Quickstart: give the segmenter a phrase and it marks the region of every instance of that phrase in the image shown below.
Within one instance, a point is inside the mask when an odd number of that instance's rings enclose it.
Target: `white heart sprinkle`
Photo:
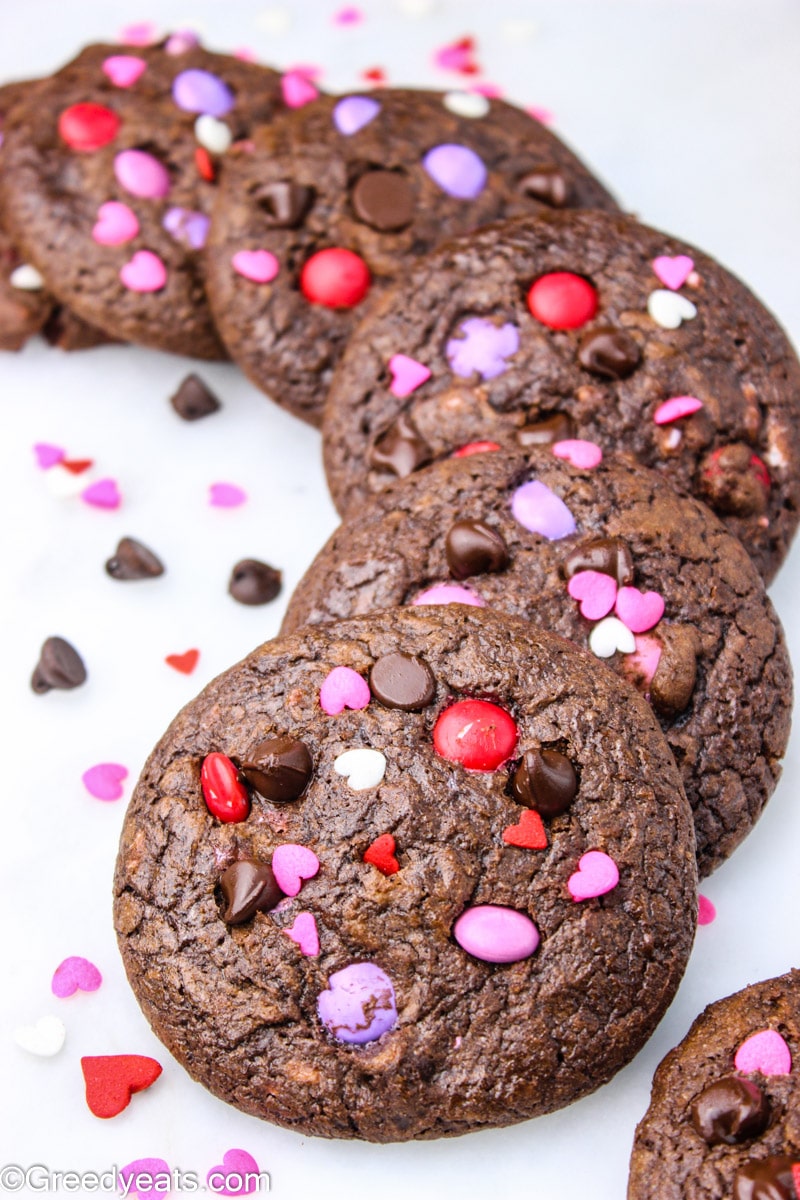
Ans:
[[[677,329],[683,320],[693,319],[697,314],[697,307],[684,296],[666,289],[657,289],[649,294],[647,305],[648,314],[658,324],[664,328],[671,329]]]
[[[198,143],[214,155],[219,156],[224,154],[230,146],[232,139],[232,132],[226,123],[209,114],[203,114],[197,118],[194,127],[195,136]]]
[[[29,264],[22,264],[15,269],[9,277],[9,281],[13,287],[21,290],[32,291],[42,290],[44,287],[44,280],[42,276],[35,267]]]
[[[443,101],[444,107],[456,115],[467,118],[482,118],[490,111],[490,102],[483,94],[463,91],[452,91],[445,94]]]
[[[599,658],[609,658],[617,651],[627,654],[633,653],[636,648],[634,635],[617,617],[607,617],[594,626],[589,637],[589,645],[592,652]]]
[[[14,1040],[20,1047],[29,1052],[40,1056],[47,1057],[56,1055],[63,1047],[66,1035],[66,1028],[62,1021],[56,1017],[49,1015],[41,1017],[34,1025],[26,1025],[17,1028],[14,1033]]]
[[[340,775],[347,777],[350,788],[356,791],[366,790],[377,786],[383,779],[386,768],[386,757],[379,751],[368,748],[360,748],[346,751],[339,755],[334,762],[334,769]]]

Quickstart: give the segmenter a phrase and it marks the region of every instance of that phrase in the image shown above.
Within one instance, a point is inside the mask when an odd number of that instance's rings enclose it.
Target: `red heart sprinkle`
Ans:
[[[363,855],[363,861],[374,866],[385,875],[391,875],[398,872],[400,868],[395,853],[396,845],[395,838],[390,834],[382,834],[372,842]]]
[[[86,1100],[89,1108],[96,1117],[111,1118],[123,1111],[129,1104],[132,1094],[146,1089],[151,1086],[162,1072],[162,1067],[157,1061],[149,1057],[138,1055],[114,1055],[110,1056],[89,1056],[81,1058],[81,1065],[86,1084]]]
[[[361,74],[365,81],[376,83],[383,83],[386,79],[385,71],[379,67],[375,67],[364,70]]]
[[[519,824],[507,827],[503,832],[503,839],[507,844],[518,847],[530,849],[547,849],[547,837],[541,817],[534,809],[524,809],[521,814]]]
[[[198,172],[203,179],[208,182],[214,182],[216,175],[215,168],[208,150],[204,147],[200,146],[195,149],[194,159]]]
[[[166,656],[165,662],[176,670],[187,675],[191,674],[195,668],[199,660],[200,652],[196,649],[191,649],[182,654],[171,654]]]
[[[93,460],[89,459],[81,460],[71,460],[63,459],[60,464],[63,468],[76,475],[84,472],[93,466]]]

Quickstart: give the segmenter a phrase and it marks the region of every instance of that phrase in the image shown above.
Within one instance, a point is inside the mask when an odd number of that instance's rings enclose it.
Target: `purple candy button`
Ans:
[[[573,516],[564,502],[548,487],[540,481],[529,481],[518,488],[512,496],[511,507],[513,516],[523,527],[532,532],[540,534],[549,540],[558,540],[575,532],[576,526]]]
[[[459,603],[472,606],[481,607],[485,606],[485,602],[480,596],[456,585],[438,584],[422,592],[412,601],[412,605],[440,605],[454,603]]]
[[[447,342],[445,352],[453,372],[460,377],[469,377],[476,371],[484,381],[495,378],[507,369],[506,359],[515,354],[519,347],[519,331],[514,324],[508,322],[499,327],[487,318],[473,317],[463,321],[459,327],[460,337],[454,337]]]
[[[320,1019],[337,1039],[348,1043],[361,1044],[375,1040],[394,1026],[397,1020],[397,1012],[394,989],[391,981],[384,971],[372,962],[358,962],[348,966],[330,976],[328,989],[320,993],[317,1000],[317,1008]]]
[[[436,184],[449,195],[461,199],[474,199],[482,192],[487,180],[487,171],[483,162],[477,154],[468,147],[457,144],[441,144],[431,149],[423,159],[423,167]]]
[[[379,102],[372,98],[357,95],[345,97],[336,104],[333,111],[333,122],[339,132],[345,136],[351,136],[371,122],[380,112],[381,106]]]
[[[178,207],[173,207],[166,212],[162,222],[163,226],[175,240],[189,246],[194,249],[201,249],[205,245],[210,225],[210,218],[201,212]]]
[[[127,192],[138,197],[151,199],[162,198],[169,193],[171,185],[169,173],[162,163],[152,155],[142,150],[130,149],[118,153],[114,160],[114,172],[118,182]]]
[[[536,925],[526,914],[503,906],[481,905],[466,909],[456,921],[453,927],[453,934],[457,942],[466,952],[483,961],[495,963],[510,963],[519,961],[532,955],[539,945],[540,937]]]
[[[235,100],[234,95],[223,81],[209,72],[198,69],[189,69],[178,74],[173,81],[172,93],[175,104],[184,111],[221,117],[228,113],[234,106]]]

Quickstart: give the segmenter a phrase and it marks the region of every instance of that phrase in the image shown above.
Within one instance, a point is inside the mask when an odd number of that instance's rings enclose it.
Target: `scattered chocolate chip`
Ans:
[[[283,894],[269,865],[246,859],[232,863],[225,871],[218,882],[227,906],[222,918],[227,924],[234,925],[244,923],[259,911],[268,911],[276,906],[283,898]]]
[[[574,434],[574,424],[566,413],[556,413],[549,417],[534,423],[527,424],[518,430],[516,436],[518,443],[523,447],[545,445],[572,438]]]
[[[577,793],[578,783],[574,767],[566,756],[555,750],[534,748],[526,751],[512,779],[512,792],[519,803],[534,809],[543,817],[552,818],[566,811]]]
[[[369,679],[371,691],[377,700],[386,707],[409,711],[415,711],[427,707],[434,699],[436,688],[435,679],[429,666],[423,659],[398,652],[393,652],[376,660],[371,669]]]
[[[570,553],[562,565],[563,572],[567,580],[580,571],[591,570],[612,576],[621,587],[630,584],[634,576],[634,568],[632,555],[628,546],[621,538],[597,538],[581,544]]]
[[[733,443],[713,451],[706,457],[701,465],[699,480],[700,489],[710,505],[718,512],[729,515],[746,516],[766,513],[770,487],[768,472],[763,463],[745,443]]]
[[[578,357],[581,366],[592,373],[604,378],[615,379],[624,379],[634,371],[641,361],[641,351],[635,339],[625,331],[610,327],[594,328],[586,333],[579,344]]]
[[[34,692],[42,695],[52,689],[70,690],[84,683],[87,677],[86,668],[80,656],[71,644],[61,637],[55,636],[47,638],[42,647],[40,657],[31,677],[31,686]]]
[[[352,189],[351,196],[354,211],[360,220],[381,232],[398,231],[411,224],[414,213],[414,197],[410,183],[404,175],[396,171],[386,170],[372,170],[362,175]]]
[[[407,477],[420,467],[430,462],[433,456],[431,449],[418,432],[411,419],[406,413],[402,413],[397,419],[377,440],[371,449],[369,457],[370,465],[374,468],[390,472],[400,478]]]
[[[518,189],[526,196],[554,208],[563,208],[568,204],[570,192],[568,181],[560,169],[554,166],[543,165],[536,168],[521,178],[518,183]]]
[[[254,198],[261,209],[269,226],[277,228],[293,228],[299,225],[308,211],[314,198],[314,192],[312,188],[289,181],[278,181],[261,185],[254,194]]]
[[[240,773],[250,785],[266,800],[277,803],[291,802],[299,798],[307,786],[312,774],[313,764],[309,750],[303,742],[289,737],[281,736],[264,740],[255,747],[240,768]]]
[[[162,575],[165,569],[162,563],[154,553],[137,540],[129,537],[123,537],[119,542],[113,556],[107,560],[105,567],[108,574],[115,579],[125,581],[146,579]]]
[[[770,1115],[770,1106],[766,1096],[754,1082],[735,1076],[726,1076],[706,1087],[691,1104],[691,1120],[696,1131],[710,1146],[720,1143],[735,1144],[760,1135],[766,1129]]]
[[[732,1200],[795,1200],[796,1193],[794,1188],[792,1166],[794,1161],[786,1156],[770,1156],[762,1159],[750,1159],[738,1170],[734,1179]]]
[[[185,377],[174,394],[170,398],[170,403],[177,414],[183,419],[189,421],[197,420],[209,415],[220,409],[221,405],[219,400],[203,381],[200,377],[192,373]]]
[[[501,535],[482,522],[462,520],[454,523],[447,533],[445,545],[446,558],[453,578],[463,580],[477,574],[500,571],[508,565],[509,559],[508,549]]]
[[[661,623],[658,638],[663,649],[657,667],[650,684],[650,698],[654,708],[659,714],[668,718],[674,718],[686,709],[692,697],[696,683],[697,669],[698,637],[694,627]]]
[[[251,606],[265,604],[276,598],[281,591],[282,581],[282,572],[263,562],[253,559],[245,559],[237,563],[232,570],[228,590],[231,596],[240,603]]]

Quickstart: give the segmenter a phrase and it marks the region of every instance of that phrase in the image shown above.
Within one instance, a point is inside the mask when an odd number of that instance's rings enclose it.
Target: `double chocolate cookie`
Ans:
[[[220,333],[232,357],[258,386],[301,418],[318,425],[332,372],[366,303],[395,278],[404,279],[413,260],[444,240],[502,217],[568,206],[616,209],[613,199],[569,149],[535,119],[507,103],[468,92],[439,92],[385,88],[372,94],[324,97],[284,117],[229,153],[215,209],[208,249],[208,292]]]
[[[175,720],[144,768],[126,816],[116,871],[115,925],[130,982],[153,1028],[193,1077],[247,1112],[309,1134],[387,1141],[437,1137],[508,1124],[560,1107],[599,1086],[637,1052],[669,1004],[685,966],[697,918],[692,819],[673,760],[649,708],[636,692],[567,642],[511,617],[460,607],[395,611],[315,629],[264,645],[208,686]]]
[[[800,499],[800,364],[779,325],[745,286],[703,253],[625,216],[597,212],[549,212],[536,218],[500,224],[444,246],[407,271],[404,280],[380,300],[356,331],[334,379],[325,412],[325,461],[330,487],[340,512],[352,503],[357,508],[391,480],[471,443],[529,444],[547,435],[556,421],[560,437],[588,438],[608,450],[625,450],[707,502],[744,543],[767,582],[775,575],[796,529]]]

